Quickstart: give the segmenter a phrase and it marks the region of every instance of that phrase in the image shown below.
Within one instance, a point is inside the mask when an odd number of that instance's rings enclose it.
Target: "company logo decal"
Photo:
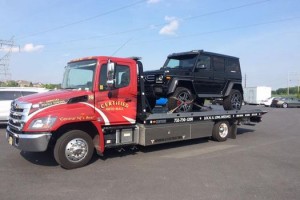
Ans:
[[[109,102],[102,103],[100,104],[100,108],[103,109],[107,110],[108,111],[114,111],[123,110],[129,107],[129,104],[125,102],[121,101],[107,101]]]
[[[48,100],[45,102],[40,102],[40,107],[42,108],[58,104],[66,103],[66,101],[65,100],[57,99],[51,99],[53,100]]]
[[[62,121],[91,121],[95,119],[95,116],[90,116],[80,115],[82,116],[67,117],[60,117],[59,120]]]

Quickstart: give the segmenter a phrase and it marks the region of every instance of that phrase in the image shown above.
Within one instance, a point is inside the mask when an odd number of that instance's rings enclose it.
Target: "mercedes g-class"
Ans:
[[[176,53],[170,54],[162,68],[159,70],[149,71],[145,72],[145,86],[146,94],[150,108],[155,106],[156,99],[163,97],[164,98],[168,98],[168,110],[176,112],[188,112],[203,106],[205,99],[223,98],[223,106],[225,110],[240,110],[242,105],[243,98],[242,77],[240,67],[239,58],[200,50],[194,50],[188,52]]]

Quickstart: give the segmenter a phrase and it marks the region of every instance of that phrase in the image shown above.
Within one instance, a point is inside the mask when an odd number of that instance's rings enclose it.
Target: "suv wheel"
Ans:
[[[223,101],[223,104],[224,110],[240,110],[242,106],[242,102],[243,100],[241,92],[237,90],[232,89],[229,95],[230,96],[225,97]]]
[[[192,93],[189,89],[182,87],[178,87],[173,94],[173,95],[168,98],[168,108],[170,111],[175,109],[174,113],[175,112],[188,112],[192,111],[194,97]]]

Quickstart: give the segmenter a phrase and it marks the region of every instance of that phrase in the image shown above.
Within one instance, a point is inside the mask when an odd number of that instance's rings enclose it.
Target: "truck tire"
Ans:
[[[79,130],[73,130],[68,132],[67,132],[60,137],[57,141],[54,148],[54,157],[58,164],[62,167],[66,169],[72,169],[81,167],[86,165],[91,159],[94,151],[94,147],[92,139],[89,134],[83,131]]]
[[[187,88],[182,87],[178,87],[175,91],[168,99],[168,108],[170,111],[176,109],[174,108],[178,108],[173,112],[188,112],[192,111],[193,107],[193,104],[194,96],[191,91]]]
[[[226,121],[218,121],[220,122],[216,122],[213,128],[212,135],[213,139],[219,142],[226,141],[229,135],[230,131],[230,127],[228,122]]]
[[[223,106],[224,110],[240,110],[242,106],[243,98],[241,92],[238,90],[232,89],[228,96],[224,98],[223,102]]]

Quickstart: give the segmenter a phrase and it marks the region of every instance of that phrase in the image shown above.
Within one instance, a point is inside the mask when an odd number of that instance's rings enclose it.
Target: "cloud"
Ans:
[[[149,4],[153,4],[158,3],[162,0],[148,0],[147,3]]]
[[[0,51],[5,52],[10,52],[10,51],[14,53],[17,52],[33,52],[42,50],[45,47],[42,45],[35,45],[31,43],[27,43],[29,44],[25,44],[22,48],[20,47],[18,47],[14,46],[10,48],[11,47],[5,46],[0,49]]]
[[[159,32],[159,34],[164,35],[176,35],[176,32],[175,32],[179,27],[179,20],[174,17],[172,17],[167,16],[166,15],[165,20],[169,23],[163,27]]]
[[[31,43],[27,43],[29,44],[25,44],[23,48],[20,50],[23,52],[33,52],[38,51],[44,48],[44,46],[42,45],[35,45]]]

